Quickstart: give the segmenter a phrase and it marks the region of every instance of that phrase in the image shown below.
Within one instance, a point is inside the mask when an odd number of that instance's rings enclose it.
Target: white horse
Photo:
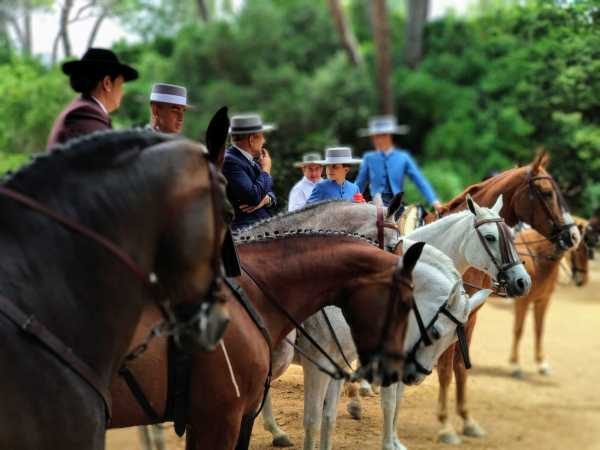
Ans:
[[[436,236],[451,241],[447,249],[455,249],[451,253],[462,270],[464,261],[489,273],[496,279],[502,266],[502,253],[500,247],[502,236],[494,221],[499,219],[497,213],[503,205],[500,198],[493,209],[481,208],[469,199],[469,212],[449,216],[437,222]],[[294,228],[318,225],[322,215],[325,222],[330,224],[336,221],[346,230],[354,231],[352,224],[358,225],[363,233],[372,238],[376,237],[377,232],[374,220],[376,209],[367,205],[344,206],[334,203],[328,204],[335,207],[325,211],[312,207],[307,217],[297,217],[302,215],[302,210],[293,217],[285,216],[280,219],[287,227]],[[382,405],[384,412],[384,448],[402,448],[395,432],[395,420],[401,392],[397,387],[393,386],[382,391]],[[315,423],[320,423],[320,414],[308,413],[309,404],[318,404],[321,400],[317,395],[316,402],[311,401],[314,384],[321,385],[319,380],[320,374],[312,374],[316,369],[303,363],[305,370],[305,449],[313,448]],[[519,264],[505,271],[505,276],[511,289],[518,291],[529,290],[530,279],[523,267]],[[330,415],[335,412],[332,401],[339,389],[330,388],[326,400],[327,409],[322,433],[321,448],[327,448],[330,443],[328,432],[332,428]],[[269,415],[270,407],[267,408],[263,416],[266,429],[274,434],[274,445],[290,445],[289,439]],[[312,330],[320,329],[326,340],[330,341],[330,350],[335,354],[337,349],[334,342],[326,338],[330,335],[322,318],[315,316],[308,321],[314,320]],[[251,233],[261,233],[276,232],[276,220],[271,220],[251,229]],[[415,373],[414,366],[409,364],[403,380],[408,383],[418,383],[422,381],[422,374]],[[489,252],[482,248],[483,244],[477,233],[475,225],[480,222],[491,220],[478,226]],[[387,235],[388,243],[395,238],[397,243],[397,237]],[[439,347],[428,348],[430,354]],[[437,359],[440,353],[436,353],[432,365]],[[345,341],[342,336],[340,340],[344,348]],[[312,350],[308,349],[312,357],[316,356]],[[291,350],[289,350],[288,360],[291,360]],[[509,248],[513,250],[511,241]],[[421,359],[417,359],[422,367]],[[361,220],[356,220],[357,215]]]

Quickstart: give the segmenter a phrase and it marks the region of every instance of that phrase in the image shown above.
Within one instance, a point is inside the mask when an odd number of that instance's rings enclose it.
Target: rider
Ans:
[[[358,186],[355,184],[345,179],[351,168],[351,165],[360,164],[361,160],[352,158],[352,153],[350,147],[331,147],[326,149],[326,159],[318,162],[326,167],[327,180],[323,180],[316,184],[306,204],[308,204],[329,199],[336,199],[352,201],[361,201],[363,196],[359,200],[354,196],[360,193]]]
[[[393,141],[393,134],[405,134],[408,129],[404,126],[398,126],[394,116],[378,116],[370,119],[368,129],[359,131],[359,135],[370,137],[375,150],[366,152],[363,156],[363,160],[355,182],[363,193],[369,185],[370,195],[374,198],[376,194],[381,194],[384,205],[388,206],[394,195],[404,191],[404,176],[408,175],[429,203],[439,212],[441,205],[432,187],[422,174],[415,162],[407,151],[396,148]]]
[[[185,113],[191,106],[187,101],[187,91],[185,87],[166,83],[157,83],[153,85],[150,96],[150,106],[151,118],[149,127],[158,132],[177,134],[181,132],[184,124],[184,117]]]
[[[322,166],[320,162],[322,156],[318,153],[307,153],[302,156],[302,161],[294,163],[294,167],[300,167],[304,175],[302,179],[295,184],[289,194],[288,211],[293,211],[302,208],[306,203],[311,194],[314,187],[318,182],[322,180]]]

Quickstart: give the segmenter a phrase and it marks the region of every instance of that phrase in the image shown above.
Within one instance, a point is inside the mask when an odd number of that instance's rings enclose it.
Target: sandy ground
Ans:
[[[600,261],[593,261],[590,284],[582,288],[561,283],[554,295],[548,316],[546,336],[546,353],[553,370],[550,376],[537,375],[533,359],[532,321],[528,316],[526,332],[521,347],[521,360],[527,376],[520,381],[509,376],[508,360],[512,331],[512,306],[508,300],[493,299],[481,310],[472,348],[473,367],[469,381],[470,408],[473,415],[489,434],[483,439],[464,438],[460,449],[489,449],[600,450],[600,300]],[[408,389],[400,419],[399,436],[411,450],[449,448],[436,442],[438,427],[435,411],[437,395],[437,378],[434,373],[422,386]],[[334,448],[351,450],[380,448],[381,413],[379,407],[379,397],[363,399],[364,416],[361,421],[351,420],[345,410],[346,398],[341,399]],[[302,370],[293,366],[282,378],[273,383],[274,407],[279,424],[290,434],[296,445],[294,449],[302,449]],[[140,448],[135,428],[108,432],[107,450],[136,450]],[[256,423],[251,449],[271,449],[271,437],[263,430],[260,418]],[[184,449],[184,444],[167,427],[168,449]],[[461,422],[455,415],[453,421],[457,430],[461,429]]]

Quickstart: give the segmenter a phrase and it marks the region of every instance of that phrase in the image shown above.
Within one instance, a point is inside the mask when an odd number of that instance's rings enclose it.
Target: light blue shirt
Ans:
[[[437,201],[437,196],[429,183],[422,174],[416,163],[406,151],[400,150],[395,148],[387,153],[380,151],[370,151],[364,154],[357,178],[355,182],[363,193],[366,189],[367,185],[369,186],[371,195],[373,197],[378,193],[385,193],[388,183],[394,195],[404,190],[404,179],[405,175],[409,176],[426,200],[431,204]]]
[[[313,189],[311,194],[306,203],[308,204],[325,200],[334,199],[352,201],[352,197],[359,191],[359,187],[355,183],[345,180],[343,184],[341,185],[332,180],[327,179],[317,183]]]

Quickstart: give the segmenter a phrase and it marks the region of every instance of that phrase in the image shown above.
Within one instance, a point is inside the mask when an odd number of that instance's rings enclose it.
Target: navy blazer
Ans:
[[[249,161],[237,148],[231,146],[226,149],[222,171],[227,180],[227,195],[229,200],[234,207],[235,213],[235,217],[231,227],[235,229],[248,226],[257,221],[267,218],[271,216],[266,206],[248,214],[239,209],[240,205],[257,205],[268,194],[271,198],[271,204],[269,208],[276,204],[276,197],[273,191],[273,182],[271,176],[267,173],[262,171],[258,163]]]
[[[50,148],[56,144],[63,143],[72,138],[101,130],[107,130],[112,128],[111,121],[109,117],[93,99],[80,96],[73,101],[63,110],[54,123],[48,139],[47,148]]]

